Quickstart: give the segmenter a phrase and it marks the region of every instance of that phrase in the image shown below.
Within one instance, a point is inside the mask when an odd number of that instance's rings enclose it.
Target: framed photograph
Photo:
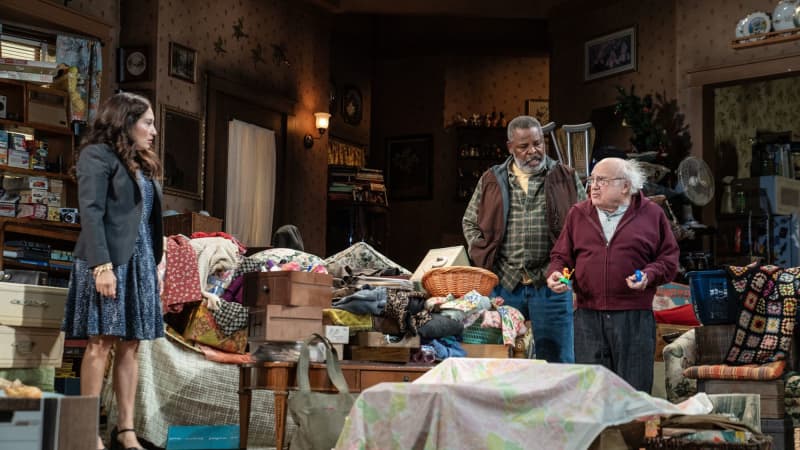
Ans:
[[[202,119],[199,115],[162,104],[160,121],[161,125],[160,135],[161,149],[161,156],[163,167],[163,184],[164,192],[194,199],[201,200],[203,194],[204,130]]]
[[[637,69],[637,56],[636,27],[631,27],[593,39],[584,44],[584,61],[585,81],[592,80]]]
[[[196,66],[197,52],[191,48],[178,44],[174,42],[170,42],[169,65],[169,75],[187,81],[194,83],[196,82],[196,74],[197,68]]]
[[[362,95],[359,89],[354,86],[347,86],[343,89],[343,93],[341,101],[342,115],[344,122],[353,125],[357,125],[362,121],[363,105]]]
[[[118,50],[118,82],[127,82],[150,81],[151,77],[151,65],[150,52],[148,47],[120,47]]]
[[[549,99],[527,99],[525,102],[525,115],[531,116],[537,119],[543,125],[550,123],[549,103]]]
[[[432,198],[433,184],[433,135],[414,135],[410,136],[387,138],[387,154],[386,158],[387,164],[387,190],[390,200],[423,200]]]

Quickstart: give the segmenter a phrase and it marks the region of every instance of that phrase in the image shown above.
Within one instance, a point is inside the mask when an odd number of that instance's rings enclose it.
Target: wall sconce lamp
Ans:
[[[310,134],[306,134],[304,137],[304,144],[305,148],[310,149],[313,145],[313,141],[321,138],[326,132],[329,126],[329,122],[331,114],[323,112],[314,112],[315,120],[315,124],[317,129],[319,133],[319,137],[314,137]]]

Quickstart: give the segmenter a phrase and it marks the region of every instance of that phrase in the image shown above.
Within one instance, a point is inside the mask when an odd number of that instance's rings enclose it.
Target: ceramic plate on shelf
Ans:
[[[794,17],[794,21],[795,27],[800,27],[800,5],[798,5],[795,9]]]
[[[772,18],[772,26],[775,31],[783,31],[795,28],[794,19],[796,4],[796,0],[781,0],[773,11]]]
[[[763,34],[769,32],[771,28],[771,21],[769,15],[763,12],[754,12],[747,16],[745,26],[745,35],[748,36]]]
[[[746,36],[747,36],[746,31],[746,26],[749,16],[748,17],[742,18],[737,24],[735,30],[735,34],[736,38],[742,38]]]

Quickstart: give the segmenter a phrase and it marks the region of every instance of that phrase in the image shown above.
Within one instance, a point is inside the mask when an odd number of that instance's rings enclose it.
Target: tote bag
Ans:
[[[298,390],[291,392],[288,401],[288,410],[297,426],[290,443],[290,450],[330,450],[335,446],[344,425],[345,418],[349,413],[357,395],[350,393],[335,354],[329,341],[318,334],[314,334],[305,341],[300,353],[297,369],[297,382]],[[334,394],[329,393],[311,392],[309,378],[309,350],[308,345],[317,340],[323,342],[326,348],[326,365],[328,376],[338,392]]]

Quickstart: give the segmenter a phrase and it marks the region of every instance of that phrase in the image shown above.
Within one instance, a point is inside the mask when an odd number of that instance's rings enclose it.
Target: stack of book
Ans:
[[[48,267],[51,256],[51,246],[45,243],[25,240],[13,240],[4,242],[3,257],[15,260],[22,263],[44,267]]]
[[[10,58],[0,58],[0,78],[11,79],[44,83],[52,83],[57,73],[57,64],[53,62],[27,60]]]
[[[329,166],[329,183],[328,196],[329,200],[344,200],[378,205],[387,206],[387,199],[384,181],[383,171],[379,169],[373,169],[360,167],[342,166]]]

